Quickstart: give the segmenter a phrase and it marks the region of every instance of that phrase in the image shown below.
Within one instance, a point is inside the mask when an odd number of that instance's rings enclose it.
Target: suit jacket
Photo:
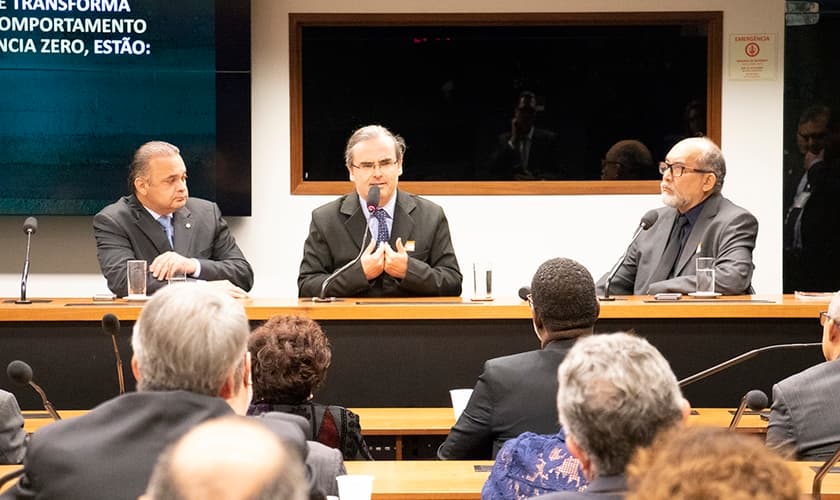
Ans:
[[[152,392],[148,391],[125,394],[101,404],[85,415],[73,419],[58,421],[37,431],[31,436],[24,462],[24,474],[16,485],[5,492],[2,498],[81,499],[135,500],[144,492],[159,454],[168,446],[196,425],[208,419],[233,414],[231,407],[222,399],[181,391]]]
[[[540,496],[540,500],[560,500],[583,499],[620,500],[624,497],[627,491],[627,483],[625,474],[620,475],[597,477],[591,481],[586,489],[580,492],[559,492],[546,495]]]
[[[133,259],[144,259],[150,263],[160,254],[172,250],[162,227],[141,204],[134,195],[129,195],[106,207],[95,216],[93,222],[99,265],[111,291],[121,297],[127,295],[127,261]],[[253,271],[235,241],[216,204],[199,198],[189,198],[185,206],[173,213],[174,251],[185,257],[198,259],[201,267],[199,278],[203,280],[228,280],[247,292],[253,286]],[[147,293],[152,294],[167,283],[156,279],[150,273],[147,277]]]
[[[6,391],[0,390],[0,464],[19,464],[23,458],[25,450],[25,440],[26,434],[23,429],[24,421],[17,401],[14,395]]]
[[[336,277],[326,288],[326,296],[385,297],[414,296],[456,296],[461,294],[462,277],[452,245],[447,219],[441,207],[426,199],[398,190],[390,239],[391,248],[395,247],[397,238],[402,238],[402,242],[415,241],[415,250],[409,253],[407,275],[401,281],[384,273],[371,282],[366,279],[360,261],[356,262]],[[314,210],[300,268],[298,280],[299,297],[316,297],[320,295],[322,283],[337,269],[355,259],[360,252],[364,235],[369,235],[366,218],[360,205],[358,193],[352,192]],[[368,236],[364,243],[371,242]]]
[[[493,459],[505,442],[527,431],[539,434],[557,434],[559,427],[556,405],[558,367],[576,339],[563,339],[551,342],[543,349],[492,359],[485,362],[483,371],[476,384],[472,395],[464,411],[438,450],[438,457],[442,459]]]
[[[676,262],[675,278],[667,279],[671,263],[664,263],[661,258],[666,247],[673,225],[680,213],[670,206],[658,209],[658,220],[652,227],[642,232],[629,248],[625,261],[620,267],[611,284],[610,293],[620,295],[640,295],[670,292],[690,293],[696,291],[696,249],[702,244],[702,256],[715,257],[715,292],[731,295],[751,293],[751,279],[754,267],[752,257],[758,230],[758,222],[752,214],[718,194],[712,194],[706,201]],[[603,293],[607,275],[603,275],[596,285],[599,294]]]
[[[837,417],[840,413],[840,359],[819,364],[783,380],[773,386],[773,399],[766,437],[766,444],[798,460],[827,460],[840,446],[840,428],[837,424]]]

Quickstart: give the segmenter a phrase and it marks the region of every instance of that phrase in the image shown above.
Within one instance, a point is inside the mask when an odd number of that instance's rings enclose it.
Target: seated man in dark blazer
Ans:
[[[591,334],[599,313],[599,307],[591,274],[580,264],[567,258],[556,258],[547,261],[540,266],[532,279],[530,299],[534,330],[541,345],[541,349],[488,360],[465,409],[436,454],[442,459],[493,459],[505,441],[528,431],[540,434],[555,434],[559,430],[555,401],[557,391],[556,374],[558,366],[578,337]]]
[[[831,457],[840,447],[840,428],[837,417],[840,413],[840,391],[837,386],[840,382],[840,309],[840,294],[835,294],[827,311],[820,314],[820,320],[823,327],[823,351],[826,361],[785,379],[773,386],[773,399],[765,443],[770,447],[778,450],[789,458],[797,460],[824,461]]]
[[[333,296],[376,297],[421,296],[456,296],[461,294],[462,277],[452,245],[447,219],[441,207],[420,197],[398,190],[398,180],[403,171],[405,141],[382,126],[370,125],[356,130],[348,141],[345,152],[345,163],[355,191],[314,210],[308,236],[305,242],[298,280],[299,297]],[[378,203],[371,207],[367,202],[373,187],[379,191]],[[327,282],[328,276],[345,266],[349,266]]]
[[[250,329],[243,305],[212,287],[195,284],[184,284],[164,288],[145,305],[134,327],[132,339],[133,354],[131,365],[139,391],[124,394],[99,405],[83,416],[55,422],[33,433],[23,462],[25,471],[19,482],[4,494],[2,498],[81,499],[135,500],[145,489],[158,456],[164,448],[197,424],[212,418],[237,413],[244,416],[250,399],[250,358],[247,352],[247,339]]]
[[[188,196],[186,167],[177,147],[160,140],[143,144],[135,153],[129,169],[129,186],[133,193],[106,207],[95,216],[93,222],[99,265],[111,291],[119,297],[127,295],[127,260],[137,259],[148,260],[150,276],[147,280],[147,293],[151,294],[161,288],[173,274],[184,273],[187,277],[216,282],[215,285],[235,297],[244,297],[253,284],[253,271],[235,241],[216,203]]]
[[[548,500],[571,499],[587,499],[620,500],[627,491],[625,470],[636,450],[650,445],[658,433],[683,423],[690,415],[690,406],[682,396],[677,380],[668,362],[657,349],[642,338],[623,333],[593,335],[579,340],[563,360],[558,371],[557,411],[566,436],[566,444],[570,453],[580,461],[584,475],[589,482],[587,489],[581,492],[568,491],[548,494],[539,498]]]
[[[734,295],[752,293],[751,280],[754,267],[752,257],[758,230],[758,222],[751,213],[720,195],[726,173],[725,160],[718,146],[706,138],[688,138],[676,144],[660,164],[662,200],[666,207],[657,209],[658,219],[652,227],[641,233],[628,250],[626,258],[610,284],[610,293],[621,295],[639,295],[666,292],[692,293],[696,291],[696,257],[714,257],[715,292]],[[607,274],[597,284],[599,295],[604,293]]]

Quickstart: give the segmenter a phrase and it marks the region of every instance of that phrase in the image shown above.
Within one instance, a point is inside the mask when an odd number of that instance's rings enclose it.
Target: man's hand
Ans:
[[[402,279],[407,275],[408,259],[408,254],[400,238],[398,238],[396,242],[396,252],[389,245],[385,244],[381,245],[385,248],[385,258],[384,269],[387,274],[398,279]]]
[[[227,280],[215,280],[206,282],[208,286],[210,286],[232,297],[237,299],[244,298],[248,298],[249,296],[247,292]]]
[[[807,170],[816,163],[820,162],[824,160],[824,148],[819,153],[815,154],[810,151],[806,152],[804,159],[803,166]]]
[[[374,279],[381,275],[385,267],[385,247],[388,247],[387,242],[380,245],[378,249],[374,250],[378,241],[372,240],[362,255],[361,260],[361,265],[366,278],[369,281]]]
[[[154,259],[149,268],[153,276],[160,281],[168,280],[174,273],[181,272],[189,277],[196,271],[196,265],[193,259],[184,257],[173,251],[169,251],[159,255]]]

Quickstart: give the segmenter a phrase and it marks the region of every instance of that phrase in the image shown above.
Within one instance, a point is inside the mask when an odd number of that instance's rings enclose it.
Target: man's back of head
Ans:
[[[165,287],[155,294],[143,309],[133,329],[132,344],[134,354],[132,366],[138,379],[138,391],[182,390],[214,397],[218,395],[227,378],[234,369],[238,380],[244,378],[244,363],[250,326],[243,306],[234,299],[210,287],[192,283]]]
[[[589,478],[621,475],[637,447],[649,445],[658,431],[678,423],[684,416],[687,408],[676,379],[668,363],[660,353],[644,339],[625,333],[592,335],[579,339],[563,361],[558,371],[558,392],[557,403],[560,420],[572,445],[584,453],[589,466]]]
[[[245,417],[226,417],[206,422],[194,428],[161,455],[150,480],[145,499],[150,500],[189,500],[196,499],[260,500],[277,499],[302,500],[308,497],[308,484],[303,463],[298,453],[293,452],[259,421]]]
[[[578,262],[567,258],[554,258],[542,263],[532,278],[530,299],[533,310],[534,322],[537,330],[543,332],[542,338],[544,343],[559,338],[568,338],[580,335],[582,330],[591,330],[598,318],[599,306],[592,277],[588,270]]]

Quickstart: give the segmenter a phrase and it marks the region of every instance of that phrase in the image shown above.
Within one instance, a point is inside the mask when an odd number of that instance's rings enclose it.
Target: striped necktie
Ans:
[[[170,247],[170,248],[174,249],[174,245],[173,241],[174,231],[172,223],[171,216],[166,215],[158,218],[157,220],[165,231]]]

